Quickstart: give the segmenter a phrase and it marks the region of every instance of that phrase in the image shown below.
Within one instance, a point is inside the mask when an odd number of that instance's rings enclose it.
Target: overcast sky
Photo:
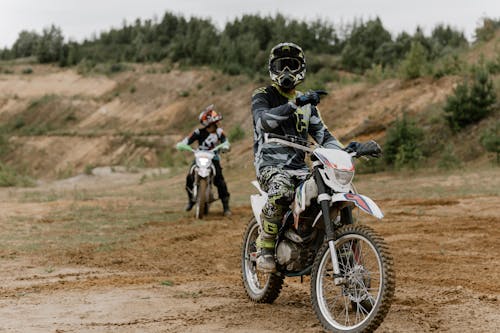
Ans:
[[[119,27],[125,18],[129,23],[139,17],[144,19],[156,17],[160,19],[166,10],[179,14],[209,18],[221,29],[226,22],[247,13],[256,14],[273,15],[279,12],[289,17],[310,20],[319,18],[327,20],[335,24],[351,22],[355,18],[369,19],[379,16],[386,28],[394,34],[404,30],[412,33],[417,25],[422,26],[427,34],[438,23],[450,24],[466,33],[467,38],[471,39],[480,18],[484,16],[500,18],[500,0],[321,0],[179,0],[28,0],[0,0],[0,47],[11,47],[21,30],[35,30],[40,33],[44,27],[54,24],[62,28],[64,36],[78,41],[112,27]]]

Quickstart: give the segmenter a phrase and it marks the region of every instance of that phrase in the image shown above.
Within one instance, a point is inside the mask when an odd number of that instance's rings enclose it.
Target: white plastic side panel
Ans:
[[[260,187],[259,183],[255,180],[250,183],[253,185],[256,189],[257,187],[257,189],[261,195],[265,195],[267,200],[267,193],[263,191]]]
[[[262,227],[262,223],[260,218],[262,210],[264,206],[267,201],[268,197],[267,193],[263,191],[260,187],[259,183],[255,180],[250,183],[261,193],[259,194],[255,194],[250,196],[250,199],[253,213],[259,225]]]
[[[267,201],[267,195],[264,195],[266,196],[256,194],[250,196],[250,199],[253,213],[259,225],[262,226],[261,218],[260,218],[262,210],[264,206]]]
[[[377,218],[382,219],[384,215],[380,209],[375,202],[368,197],[363,195],[350,193],[337,193],[332,196],[332,202],[345,201],[349,201],[354,203],[358,207],[365,212],[376,217]]]

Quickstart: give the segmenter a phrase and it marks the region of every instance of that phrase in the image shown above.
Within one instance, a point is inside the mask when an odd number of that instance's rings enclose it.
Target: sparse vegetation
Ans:
[[[424,68],[427,56],[425,49],[420,42],[416,41],[412,42],[410,50],[401,65],[402,77],[408,80],[417,78],[423,75]]]
[[[423,138],[424,137],[423,130],[417,126],[414,120],[408,117],[406,113],[403,113],[403,117],[401,119],[397,119],[388,130],[384,147],[384,157],[387,164],[393,166],[397,169],[408,167],[414,169],[418,167],[423,157],[422,150],[420,146]]]
[[[457,131],[484,118],[492,112],[495,106],[496,100],[496,93],[494,89],[492,81],[484,67],[480,66],[475,68],[473,75],[473,81],[469,88],[469,82],[466,80],[457,85],[452,94],[447,99],[444,110],[447,114],[446,117],[450,126],[453,130]]]
[[[16,170],[9,166],[5,164],[0,162],[0,187],[7,187],[14,186],[27,187],[34,186],[35,183],[33,179],[25,175],[20,174]]]
[[[475,31],[475,36],[477,41],[486,42],[490,40],[494,37],[496,32],[500,27],[500,19],[495,19],[486,17],[482,17],[482,25],[477,27]]]
[[[245,132],[243,128],[238,124],[230,130],[228,137],[229,141],[232,142],[236,142],[243,139],[245,136]]]
[[[488,151],[496,154],[496,161],[497,165],[500,165],[500,121],[496,121],[494,125],[484,131],[481,136],[480,141],[481,145]]]
[[[84,174],[89,175],[93,175],[93,173],[94,165],[90,164],[87,164],[84,169]]]
[[[439,158],[438,165],[439,168],[445,170],[450,170],[454,169],[461,168],[463,164],[461,160],[458,158],[453,150],[453,147],[449,145],[446,145],[442,153]]]

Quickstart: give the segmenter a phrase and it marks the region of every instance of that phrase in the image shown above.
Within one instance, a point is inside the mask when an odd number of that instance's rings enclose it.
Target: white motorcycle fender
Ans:
[[[203,168],[199,167],[198,170],[198,175],[199,173],[200,177],[205,178],[209,176],[211,170],[209,169],[211,168]]]
[[[358,194],[350,193],[336,193],[331,197],[331,202],[347,201],[352,202],[359,208],[365,212],[381,220],[384,216],[381,210],[373,200],[366,196]]]
[[[257,181],[252,181],[252,185],[253,185],[257,188],[260,193],[261,194],[255,194],[250,196],[250,199],[253,213],[260,227],[261,226],[262,228],[262,222],[260,217],[261,215],[262,210],[264,206],[267,201],[268,196],[267,193],[262,190],[259,185]]]

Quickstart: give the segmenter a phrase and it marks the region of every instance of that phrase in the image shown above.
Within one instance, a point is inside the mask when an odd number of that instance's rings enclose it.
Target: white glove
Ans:
[[[226,140],[223,144],[223,146],[221,148],[222,151],[226,152],[230,151],[230,149],[231,147],[229,142],[227,141]]]

